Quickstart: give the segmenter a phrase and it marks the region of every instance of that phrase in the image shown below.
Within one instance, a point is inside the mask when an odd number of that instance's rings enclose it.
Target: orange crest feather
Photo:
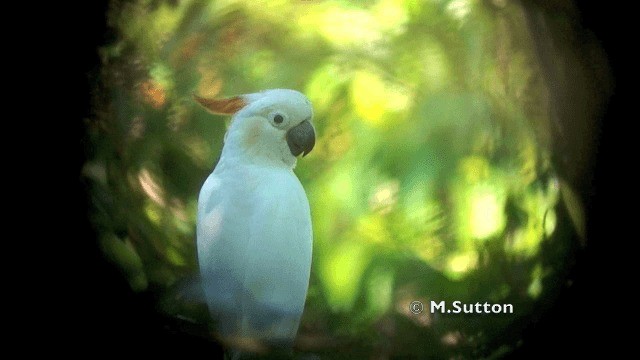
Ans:
[[[210,112],[214,114],[229,115],[234,114],[245,106],[248,104],[241,96],[236,96],[231,98],[221,99],[210,99],[201,97],[197,95],[194,95],[194,99],[205,108]]]

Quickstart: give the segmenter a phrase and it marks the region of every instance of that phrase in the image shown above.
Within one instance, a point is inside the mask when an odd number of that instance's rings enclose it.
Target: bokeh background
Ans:
[[[197,271],[195,248],[195,214],[199,189],[218,159],[228,118],[211,115],[197,106],[191,95],[228,96],[273,88],[293,88],[306,94],[313,103],[318,137],[315,150],[299,162],[296,170],[311,203],[314,232],[314,253],[309,292],[295,352],[331,359],[444,358],[503,357],[523,345],[522,335],[553,305],[562,289],[569,286],[577,252],[589,244],[584,189],[589,183],[598,129],[595,125],[613,89],[606,57],[595,38],[580,24],[580,15],[571,1],[544,2],[451,0],[307,1],[148,1],[109,1],[106,15],[110,37],[99,49],[100,65],[93,80],[93,113],[86,119],[85,160],[82,171],[83,183],[89,195],[89,214],[102,254],[126,282],[135,299],[144,298],[165,321],[167,331],[215,342],[206,332],[206,310],[183,291]],[[508,315],[413,315],[408,308],[412,300],[512,303],[516,313]]]

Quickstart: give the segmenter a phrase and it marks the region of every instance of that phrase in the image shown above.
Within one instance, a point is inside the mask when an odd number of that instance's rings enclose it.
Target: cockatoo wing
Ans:
[[[301,184],[291,170],[256,165],[233,168],[218,167],[207,179],[200,193],[198,213],[198,254],[207,302],[219,332],[223,336],[247,338],[277,343],[292,342],[295,337],[304,305],[310,272],[312,244],[312,234],[309,204]]]

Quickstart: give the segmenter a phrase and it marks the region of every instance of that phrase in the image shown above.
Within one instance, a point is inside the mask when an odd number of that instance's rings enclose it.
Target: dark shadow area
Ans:
[[[77,4],[77,14],[84,14],[75,18],[83,42],[78,44],[76,56],[82,66],[73,80],[79,86],[76,95],[78,102],[76,123],[77,139],[76,177],[78,193],[78,212],[76,216],[79,236],[72,242],[71,265],[75,270],[69,273],[67,283],[71,285],[70,308],[72,312],[71,316],[63,315],[67,322],[63,327],[68,331],[60,345],[65,354],[81,353],[111,357],[136,356],[150,357],[185,356],[204,354],[210,359],[222,358],[222,349],[218,344],[205,338],[203,333],[193,334],[185,330],[185,325],[178,320],[168,317],[157,310],[158,300],[148,293],[137,294],[133,292],[121,272],[105,259],[99,245],[97,232],[90,220],[91,198],[85,183],[79,177],[81,168],[92,152],[87,136],[86,120],[96,114],[92,103],[100,65],[98,48],[113,40],[114,34],[107,26],[106,12],[108,7],[108,1],[99,0]]]
[[[582,25],[596,36],[605,50],[616,83],[613,95],[608,102],[603,116],[597,119],[598,136],[596,158],[593,168],[593,178],[583,179],[581,191],[584,197],[588,216],[587,229],[590,235],[588,245],[577,254],[574,266],[569,277],[574,279],[571,286],[563,289],[552,307],[536,321],[531,323],[523,334],[523,345],[508,358],[573,358],[588,357],[599,353],[613,356],[622,350],[622,331],[619,327],[619,315],[625,311],[615,308],[625,301],[618,288],[617,259],[622,260],[615,244],[625,238],[616,222],[617,216],[611,216],[612,209],[617,209],[624,190],[611,175],[618,172],[614,158],[620,155],[623,126],[620,122],[624,117],[622,106],[625,87],[621,69],[623,48],[620,44],[620,38],[624,33],[622,29],[624,21],[620,21],[620,7],[579,1],[578,8],[582,16]],[[552,8],[554,2],[542,2]]]

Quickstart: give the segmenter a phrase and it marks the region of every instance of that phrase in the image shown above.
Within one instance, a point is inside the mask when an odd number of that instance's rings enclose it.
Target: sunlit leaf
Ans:
[[[360,288],[360,281],[369,260],[369,255],[365,246],[355,241],[346,241],[332,249],[331,248],[320,266],[320,276],[326,292],[330,306],[336,311],[349,311],[353,306]]]
[[[370,124],[375,125],[380,125],[394,118],[389,113],[393,111],[400,111],[405,109],[409,103],[409,96],[407,92],[398,86],[383,80],[382,77],[375,73],[367,71],[357,71],[354,75],[352,82],[350,95],[356,112],[364,120]]]
[[[452,279],[455,280],[461,279],[477,266],[478,262],[478,253],[472,250],[466,250],[468,251],[458,252],[450,255],[448,259],[447,266],[445,269],[445,274]]]

